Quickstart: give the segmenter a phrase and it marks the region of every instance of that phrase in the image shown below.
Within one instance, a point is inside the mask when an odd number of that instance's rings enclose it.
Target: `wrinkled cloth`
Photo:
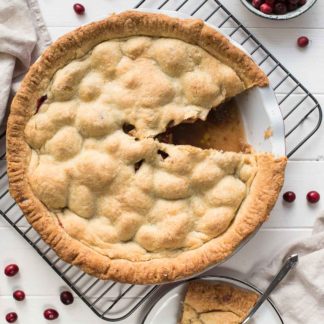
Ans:
[[[38,5],[37,0],[0,0],[0,124],[4,124],[8,112],[8,108],[10,101],[18,87],[21,80],[31,64],[33,63],[45,48],[50,44],[51,40],[44,22]]]
[[[271,280],[281,267],[283,261],[292,254],[298,253],[299,257],[299,261],[296,267],[287,276],[271,295],[272,299],[282,315],[285,324],[315,324],[324,323],[324,212],[316,221],[312,235],[309,237],[285,247],[283,251],[278,254],[270,264],[258,268],[252,275],[250,281],[262,289],[265,289]]]

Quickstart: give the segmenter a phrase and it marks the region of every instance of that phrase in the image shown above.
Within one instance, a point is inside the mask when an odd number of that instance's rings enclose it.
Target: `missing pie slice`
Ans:
[[[100,278],[136,283],[151,283],[171,281],[199,272],[229,256],[239,244],[265,221],[276,200],[284,179],[285,157],[277,158],[268,153],[248,154],[205,150],[189,145],[177,145],[162,143],[156,138],[170,126],[199,119],[206,119],[208,112],[226,100],[254,86],[265,86],[269,83],[261,69],[246,55],[230,43],[228,39],[199,20],[182,20],[162,15],[137,12],[126,12],[82,27],[62,37],[46,50],[26,76],[12,104],[7,131],[7,154],[10,191],[34,228],[62,259],[80,267],[85,271]]]
[[[183,305],[181,317],[179,324],[239,324],[243,321],[257,301],[259,297],[257,293],[240,288],[227,283],[211,283],[207,281],[193,281],[188,284],[188,289],[186,293]]]

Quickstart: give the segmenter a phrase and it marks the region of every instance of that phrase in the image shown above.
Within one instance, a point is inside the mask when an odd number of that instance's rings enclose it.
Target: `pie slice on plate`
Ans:
[[[239,324],[243,321],[257,301],[259,297],[257,293],[250,291],[225,283],[219,283],[215,284],[202,281],[193,281],[188,284],[188,289],[186,293],[183,305],[180,324]]]
[[[254,86],[267,86],[268,80],[260,68],[245,54],[230,43],[228,39],[199,20],[182,20],[162,15],[137,12],[126,12],[82,27],[62,37],[47,49],[28,72],[12,104],[7,131],[7,154],[10,191],[34,228],[62,259],[80,267],[85,271],[100,278],[136,283],[157,283],[174,280],[197,273],[229,256],[239,244],[265,221],[276,200],[284,179],[285,157],[277,158],[267,153],[249,154],[200,149],[192,146],[161,143],[158,138],[169,126],[206,118],[209,111],[230,98]]]

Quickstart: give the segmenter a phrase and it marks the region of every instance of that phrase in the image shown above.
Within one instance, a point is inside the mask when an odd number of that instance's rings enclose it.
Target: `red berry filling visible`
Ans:
[[[68,305],[72,304],[74,300],[74,298],[71,292],[67,291],[62,291],[60,295],[60,299],[63,304]]]
[[[297,45],[302,48],[307,47],[309,43],[309,39],[305,36],[302,36],[298,38],[297,41]]]
[[[85,7],[81,4],[79,3],[77,3],[73,5],[73,8],[76,14],[77,13],[79,15],[83,15],[85,11]]]
[[[58,318],[59,317],[59,313],[54,309],[46,309],[43,314],[44,314],[45,319],[50,320],[54,320]]]
[[[19,267],[15,264],[10,264],[6,266],[4,272],[6,276],[11,277],[15,276],[19,271]]]
[[[262,13],[267,14],[271,14],[273,13],[279,15],[283,15],[287,13],[289,11],[293,11],[302,6],[306,4],[307,0],[251,0],[246,0],[251,3],[253,7],[260,10]]]
[[[21,301],[25,299],[25,293],[21,290],[16,290],[13,294],[14,299],[18,300],[16,301]]]
[[[8,323],[12,323],[17,322],[15,321],[19,318],[18,317],[17,313],[13,312],[11,312],[7,314],[5,318]]]
[[[296,197],[295,193],[291,191],[288,191],[283,194],[283,198],[286,202],[293,203],[291,202],[295,201]]]
[[[306,197],[309,203],[317,203],[320,199],[320,194],[316,191],[312,191],[308,192]]]

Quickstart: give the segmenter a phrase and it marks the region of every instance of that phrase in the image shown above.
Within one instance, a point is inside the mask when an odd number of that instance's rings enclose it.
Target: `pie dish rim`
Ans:
[[[204,270],[210,265],[221,261],[233,252],[240,242],[255,230],[268,216],[270,210],[274,204],[283,181],[283,170],[286,163],[286,157],[275,160],[267,154],[259,155],[260,168],[251,188],[254,197],[267,203],[249,204],[246,211],[249,222],[238,222],[238,226],[216,244],[210,244],[219,240],[219,236],[197,249],[184,252],[176,258],[164,258],[147,261],[134,262],[120,259],[110,259],[69,236],[60,225],[58,219],[53,217],[46,207],[36,198],[29,185],[26,177],[28,162],[29,147],[25,141],[23,133],[26,123],[34,113],[37,99],[41,96],[46,79],[53,69],[49,66],[57,59],[66,60],[65,65],[69,62],[69,56],[73,50],[77,51],[81,42],[86,41],[114,23],[117,29],[122,27],[126,34],[124,37],[130,36],[135,28],[146,28],[148,34],[152,32],[152,27],[164,25],[165,33],[170,33],[169,28],[173,29],[171,35],[175,38],[188,38],[189,44],[196,40],[191,37],[206,38],[206,43],[209,47],[211,39],[224,46],[224,51],[238,64],[248,65],[244,71],[252,75],[245,82],[262,86],[267,85],[267,79],[261,70],[244,54],[220,34],[206,26],[199,20],[186,20],[171,18],[164,15],[130,11],[117,15],[111,16],[104,20],[83,26],[65,35],[48,48],[32,67],[24,79],[20,89],[13,101],[7,127],[7,150],[8,172],[10,184],[10,192],[17,202],[34,228],[64,261],[80,267],[83,271],[100,278],[140,284],[168,282],[183,278]],[[265,191],[264,182],[269,183]],[[63,59],[61,53],[68,53]],[[207,35],[201,35],[203,30]],[[161,36],[168,37],[158,32]],[[144,22],[139,20],[145,18]]]

